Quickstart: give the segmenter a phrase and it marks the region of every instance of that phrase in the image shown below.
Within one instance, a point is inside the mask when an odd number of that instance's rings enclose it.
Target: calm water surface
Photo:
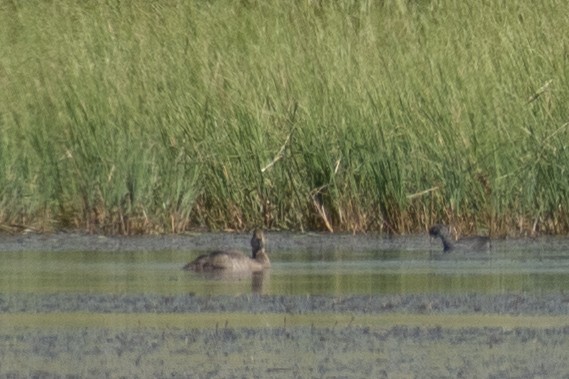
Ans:
[[[463,254],[459,253],[443,254],[438,251],[439,246],[416,244],[406,250],[404,242],[398,242],[399,249],[353,249],[355,238],[347,246],[316,248],[279,250],[278,246],[271,246],[272,269],[264,275],[215,276],[185,272],[180,268],[205,250],[115,251],[5,251],[1,252],[0,279],[0,292],[5,293],[94,293],[114,294],[130,293],[220,295],[249,293],[254,292],[276,295],[322,294],[327,295],[432,293],[500,293],[523,292],[536,293],[559,292],[565,289],[569,280],[569,256],[560,245],[548,250],[549,245],[528,247],[526,243],[500,242],[491,253]]]

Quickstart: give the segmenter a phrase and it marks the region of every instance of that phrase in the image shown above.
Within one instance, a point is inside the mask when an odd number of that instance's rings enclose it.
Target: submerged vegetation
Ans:
[[[197,227],[246,229],[259,224],[271,228],[398,232],[421,231],[434,222],[452,223],[464,232],[484,228],[491,233],[530,232],[560,233],[569,231],[569,34],[569,2],[557,0],[547,2],[399,1],[196,1],[132,2],[8,1],[0,6],[0,228],[24,227],[45,230],[72,228],[109,233],[179,232]]]

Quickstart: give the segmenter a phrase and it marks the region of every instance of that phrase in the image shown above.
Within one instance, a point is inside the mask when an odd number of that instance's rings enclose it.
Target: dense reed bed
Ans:
[[[0,5],[0,225],[13,231],[16,226],[46,230],[71,228],[108,233],[179,232],[193,228],[246,229],[258,224],[270,228],[396,232],[420,231],[435,221],[451,222],[464,233],[480,228],[493,234],[538,232],[557,233],[569,231],[569,110],[568,105],[569,3],[559,0],[537,3],[519,0],[495,2],[437,0],[427,1],[195,1],[173,0],[157,2],[108,0],[103,2],[11,0]]]

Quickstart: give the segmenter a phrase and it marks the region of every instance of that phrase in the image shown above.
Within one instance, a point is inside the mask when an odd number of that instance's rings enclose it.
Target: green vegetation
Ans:
[[[259,224],[270,228],[402,232],[422,230],[435,221],[453,222],[463,233],[482,228],[494,234],[538,231],[550,233],[569,232],[569,108],[569,35],[569,3],[562,0],[537,3],[518,0],[498,2],[436,0],[428,1],[204,1],[171,0],[158,2],[109,0],[100,2],[7,0],[0,7],[0,226],[20,225],[45,230],[72,228],[109,233],[178,232],[196,227],[245,229]]]

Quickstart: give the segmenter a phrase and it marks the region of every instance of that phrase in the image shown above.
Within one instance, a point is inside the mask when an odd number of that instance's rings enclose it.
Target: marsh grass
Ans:
[[[569,38],[564,31],[569,21],[569,5],[559,0],[540,5],[516,0],[505,4],[444,1],[406,2],[340,1],[332,4],[310,1],[125,2],[111,0],[101,3],[6,1],[0,8],[0,225],[11,230],[17,226],[49,230],[69,227],[109,233],[179,232],[196,227],[243,229],[262,224],[271,228],[404,232],[421,230],[435,221],[451,222],[464,232],[483,228],[493,234],[537,232],[559,233],[569,231],[568,131],[567,92]]]

